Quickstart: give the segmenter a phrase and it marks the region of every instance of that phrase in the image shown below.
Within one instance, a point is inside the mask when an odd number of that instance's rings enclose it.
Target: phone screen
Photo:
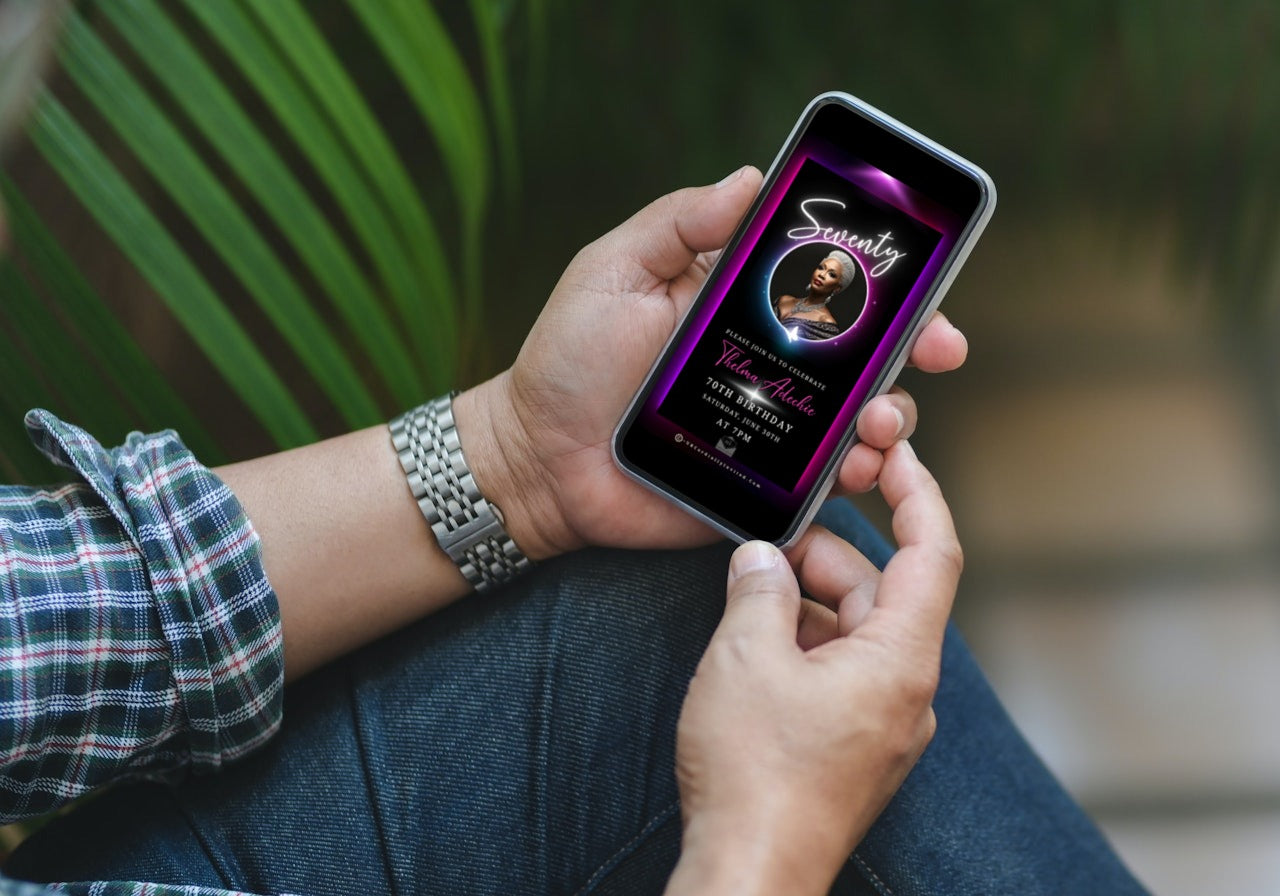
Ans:
[[[817,106],[802,126],[704,287],[691,312],[620,429],[619,461],[724,527],[744,535],[778,541],[788,534],[846,445],[857,411],[879,390],[938,288],[960,244],[986,202],[981,180],[958,165],[845,104],[833,102]]]

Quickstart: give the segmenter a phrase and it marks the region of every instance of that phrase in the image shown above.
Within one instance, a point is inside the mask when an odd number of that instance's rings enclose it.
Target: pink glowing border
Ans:
[[[748,465],[733,463],[776,496],[803,496],[813,487],[851,420],[863,404],[878,375],[913,320],[915,313],[934,285],[945,262],[957,242],[964,227],[964,219],[890,175],[859,160],[852,161],[837,149],[815,139],[804,141],[781,170],[773,188],[716,279],[712,293],[699,308],[665,370],[645,404],[643,417],[667,432],[683,431],[657,412],[724,299],[805,162],[811,159],[873,196],[941,233],[940,239],[869,362],[795,486],[791,491],[780,488]],[[823,349],[823,343],[813,343],[813,348]]]

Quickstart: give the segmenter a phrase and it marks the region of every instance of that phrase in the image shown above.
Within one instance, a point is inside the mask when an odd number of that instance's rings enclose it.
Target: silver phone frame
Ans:
[[[996,203],[996,188],[988,174],[971,162],[869,104],[843,91],[828,91],[809,101],[765,174],[760,194],[772,187],[776,175],[795,147],[798,137],[822,106],[834,103],[850,108],[889,132],[961,170],[979,185],[980,205],[961,234],[922,308],[917,322],[882,375],[880,384],[866,399],[840,440],[817,487],[807,496],[782,538],[772,542],[784,549],[793,546],[810,524],[835,483],[840,468],[856,438],[856,424],[867,403],[890,390],[906,363],[915,342],[944,297],[993,214]],[[609,447],[615,466],[634,481],[675,504],[736,542],[751,540],[750,534],[725,524],[652,479],[632,469],[620,455],[618,447],[623,425],[631,416],[691,314],[702,303],[707,286],[719,275],[724,257],[723,253],[657,356],[612,433]],[[736,246],[753,215],[749,213],[739,223],[726,246]]]

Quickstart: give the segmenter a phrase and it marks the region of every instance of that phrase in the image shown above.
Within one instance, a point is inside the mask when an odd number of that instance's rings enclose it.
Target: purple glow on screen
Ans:
[[[847,427],[867,397],[877,375],[908,328],[916,312],[958,240],[964,225],[964,220],[896,178],[846,154],[817,139],[805,139],[779,172],[778,178],[693,319],[645,405],[644,414],[651,424],[669,432],[678,429],[657,412],[694,350],[793,183],[805,162],[811,159],[872,196],[939,232],[941,237],[872,356],[871,361],[842,406],[792,492],[787,491],[753,474],[766,491],[780,497],[806,493],[812,488]],[[838,337],[824,342],[810,343],[806,350],[820,351],[838,348]],[[873,292],[867,293],[867,308],[875,298]]]

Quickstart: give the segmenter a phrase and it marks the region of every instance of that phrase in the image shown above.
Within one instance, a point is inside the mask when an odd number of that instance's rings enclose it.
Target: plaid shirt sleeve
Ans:
[[[107,451],[85,432],[37,409],[25,420],[33,441],[48,457],[78,474],[77,482],[50,490],[0,486],[0,800],[0,815],[6,822],[46,811],[102,784],[124,776],[161,775],[188,768],[209,772],[265,742],[280,725],[283,687],[283,656],[278,606],[262,567],[257,536],[232,492],[193,456],[171,431],[151,435],[131,434],[122,447]]]

